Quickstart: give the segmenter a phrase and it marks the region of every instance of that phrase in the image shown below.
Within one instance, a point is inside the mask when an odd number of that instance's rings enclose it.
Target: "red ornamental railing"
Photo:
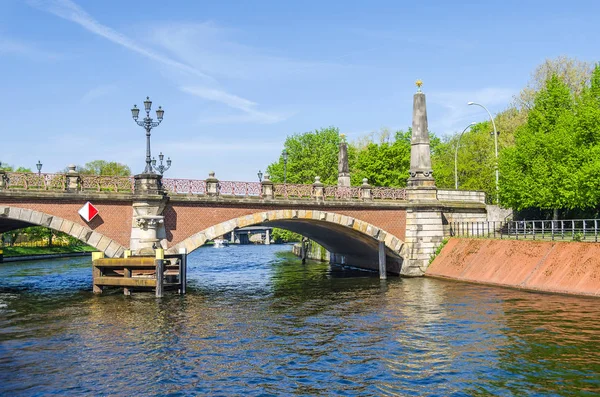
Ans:
[[[182,194],[197,194],[202,195],[206,194],[206,180],[174,179],[163,179],[162,182],[163,186],[167,192]]]
[[[7,172],[4,187],[10,189],[41,190],[66,190],[67,174],[43,174]],[[351,187],[323,186],[323,199],[346,200],[357,200],[370,197],[363,195],[363,189],[370,189],[370,196],[374,200],[406,200],[406,192],[404,188],[379,187]],[[134,177],[86,175],[78,175],[79,189],[84,191],[107,192],[134,192]],[[218,195],[227,196],[262,197],[262,183],[256,182],[218,181],[216,191]],[[162,184],[166,192],[173,194],[205,195],[209,192],[206,180],[185,179],[163,179]],[[273,191],[275,198],[308,199],[315,198],[319,194],[314,185],[290,184],[273,184]]]
[[[261,196],[262,191],[262,187],[260,182],[245,182],[223,181],[218,181],[218,190],[220,195],[247,196]]]

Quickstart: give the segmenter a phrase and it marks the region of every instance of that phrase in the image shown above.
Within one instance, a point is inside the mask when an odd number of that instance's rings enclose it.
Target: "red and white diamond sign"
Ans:
[[[84,205],[78,212],[83,219],[87,221],[85,222],[90,222],[94,217],[98,215],[98,209],[95,207],[88,201]]]

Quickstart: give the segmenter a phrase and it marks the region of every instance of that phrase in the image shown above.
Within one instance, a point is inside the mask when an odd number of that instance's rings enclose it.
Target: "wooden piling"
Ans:
[[[186,248],[181,248],[179,252],[180,252],[181,257],[180,262],[179,276],[180,288],[179,290],[181,295],[186,293],[187,281],[187,252]]]
[[[156,277],[156,297],[160,298],[163,296],[164,282],[164,249],[156,249],[155,252]]]
[[[93,267],[92,265],[93,275],[93,293],[102,293],[103,289],[102,285],[96,283],[102,275],[102,274],[99,268],[94,265],[94,263],[96,260],[104,258],[104,252],[92,252],[92,259]]]
[[[301,244],[301,254],[302,264],[305,264],[307,255],[307,244],[304,237],[303,239],[302,237]]]
[[[131,268],[125,267],[123,273],[123,277],[130,278],[132,277],[132,273]],[[128,288],[129,287],[124,287],[123,289],[124,295],[128,295],[127,296],[131,295],[132,289]],[[124,258],[128,258],[131,257],[131,250],[125,250],[124,253]]]
[[[386,264],[385,243],[383,241],[379,241],[378,247],[379,259],[379,269],[380,279],[386,279],[387,277]]]

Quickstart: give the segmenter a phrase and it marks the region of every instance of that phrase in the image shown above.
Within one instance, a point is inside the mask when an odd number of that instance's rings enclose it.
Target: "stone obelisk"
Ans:
[[[443,238],[442,209],[437,197],[437,191],[432,169],[425,94],[421,90],[422,83],[419,79],[416,83],[418,90],[414,95],[413,106],[413,118],[411,142],[411,160],[406,192],[409,203],[406,216],[406,228],[404,262],[400,273],[405,276],[419,276],[423,275],[435,250]]]
[[[339,152],[338,161],[338,187],[350,187],[350,177],[348,161],[348,152],[346,139],[344,134],[340,134]]]
[[[409,200],[427,198],[432,199],[436,199],[436,190],[431,161],[431,155],[427,116],[426,100],[425,95],[421,90],[422,83],[419,79],[416,83],[418,89],[413,98],[413,114],[411,144],[411,157],[409,174],[410,174],[407,185],[409,191],[425,190],[416,195],[409,193]],[[428,191],[433,194],[425,194]]]

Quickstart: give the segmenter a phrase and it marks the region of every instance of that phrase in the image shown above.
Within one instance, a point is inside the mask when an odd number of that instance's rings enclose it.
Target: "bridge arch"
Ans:
[[[30,209],[11,206],[0,206],[0,232],[8,231],[33,226],[41,226],[67,234],[105,253],[106,257],[121,257],[126,248],[110,238],[87,227],[63,218],[38,211]]]
[[[237,228],[260,225],[276,227],[293,231],[307,237],[323,246],[337,257],[342,257],[345,263],[359,267],[377,269],[379,240],[384,242],[389,272],[399,274],[405,254],[405,244],[401,239],[378,227],[362,220],[338,213],[316,210],[301,210],[286,209],[260,212],[231,219],[198,232],[169,248],[165,253],[172,254],[178,253],[181,248],[185,248],[188,253],[204,245],[207,241],[229,233]]]

